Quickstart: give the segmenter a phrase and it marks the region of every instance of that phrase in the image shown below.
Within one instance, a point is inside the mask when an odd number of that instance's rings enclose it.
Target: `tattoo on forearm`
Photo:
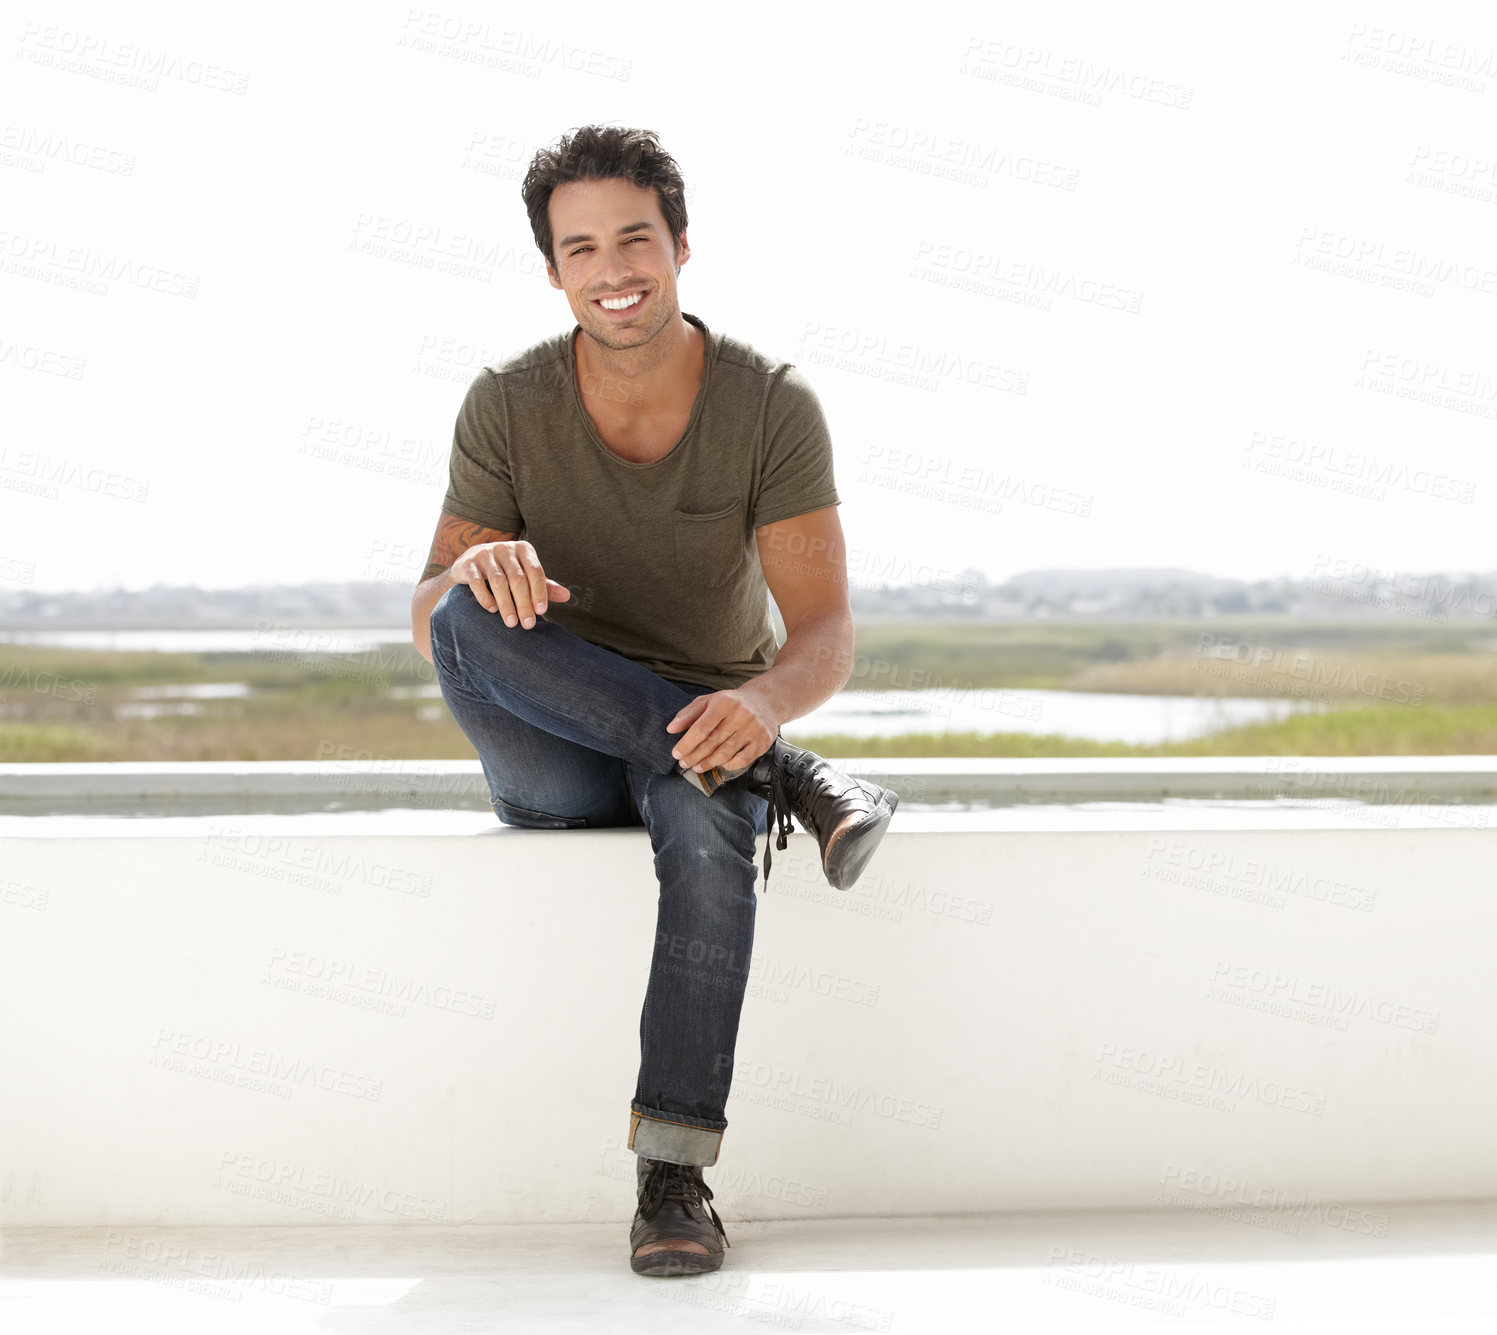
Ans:
[[[443,513],[439,521],[437,530],[428,558],[428,563],[421,577],[422,583],[448,570],[468,548],[486,540],[493,541],[495,532],[478,523]]]

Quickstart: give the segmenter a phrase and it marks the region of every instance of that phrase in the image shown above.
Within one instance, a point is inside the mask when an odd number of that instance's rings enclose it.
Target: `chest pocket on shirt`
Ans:
[[[674,543],[679,577],[684,581],[715,588],[732,582],[746,558],[745,507],[741,501],[707,514],[676,510],[673,517]]]

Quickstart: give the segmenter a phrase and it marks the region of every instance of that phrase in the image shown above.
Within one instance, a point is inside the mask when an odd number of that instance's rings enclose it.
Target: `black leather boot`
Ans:
[[[630,1232],[631,1266],[635,1273],[652,1276],[675,1276],[715,1272],[722,1264],[727,1237],[716,1211],[710,1204],[713,1194],[703,1180],[701,1168],[638,1157],[637,1172],[638,1207]],[[708,1249],[707,1253],[666,1249],[638,1256],[632,1254],[644,1245],[676,1239],[699,1243]]]
[[[847,890],[856,882],[885,833],[900,798],[893,790],[848,777],[819,756],[779,738],[747,771],[728,782],[747,787],[769,800],[769,838],[766,842],[763,870],[766,889],[771,863],[770,840],[782,852],[787,846],[792,814],[818,841],[824,875],[834,888]]]

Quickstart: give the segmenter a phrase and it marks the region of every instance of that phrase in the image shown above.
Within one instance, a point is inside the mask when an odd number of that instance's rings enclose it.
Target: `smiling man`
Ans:
[[[717,1162],[753,940],[756,834],[765,833],[764,880],[796,817],[816,839],[827,880],[850,888],[881,839],[899,799],[892,791],[853,779],[780,737],[780,728],[836,694],[852,671],[853,630],[830,438],[817,397],[798,371],[680,311],[676,283],[691,254],[679,168],[649,131],[588,126],[535,155],[521,191],[551,285],[566,294],[575,327],[479,372],[456,418],[448,487],[427,568],[413,598],[413,639],[436,668],[446,704],[478,753],[499,820],[543,830],[631,825],[647,829],[660,889],[654,955],[641,1018],[641,1068],[631,1108],[629,1146],[636,1151],[638,1208],[630,1231],[631,1267],[643,1275],[680,1275],[718,1269],[727,1238],[700,1170]],[[787,635],[778,645],[768,607],[772,595]]]

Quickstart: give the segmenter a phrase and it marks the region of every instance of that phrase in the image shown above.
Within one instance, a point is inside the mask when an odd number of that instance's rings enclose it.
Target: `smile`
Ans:
[[[595,303],[607,310],[614,311],[623,311],[631,308],[642,300],[644,294],[642,291],[622,296],[600,299]]]

